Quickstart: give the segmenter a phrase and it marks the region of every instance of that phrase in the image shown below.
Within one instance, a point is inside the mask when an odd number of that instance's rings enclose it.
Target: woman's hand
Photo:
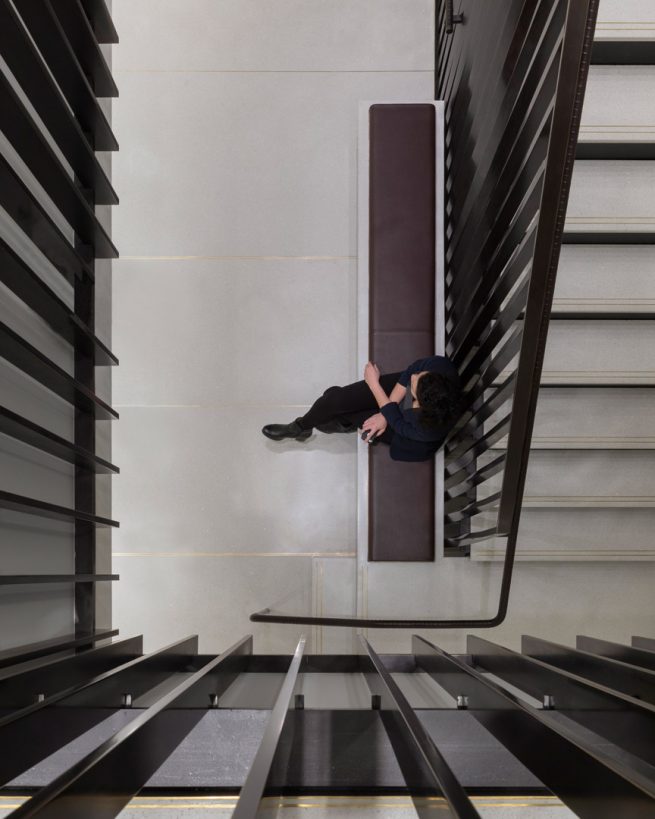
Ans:
[[[372,386],[379,383],[380,376],[380,372],[378,367],[373,363],[369,361],[366,365],[364,371],[364,379],[367,385]]]
[[[387,427],[387,419],[380,413],[376,413],[376,414],[367,419],[362,425],[362,431],[369,431],[365,441],[370,443],[376,438],[383,434]]]

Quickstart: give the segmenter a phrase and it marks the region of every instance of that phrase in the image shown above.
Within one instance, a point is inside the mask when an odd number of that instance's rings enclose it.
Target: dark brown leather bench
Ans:
[[[370,106],[369,239],[369,358],[378,364],[382,372],[400,371],[416,359],[435,354],[435,162],[436,116],[433,104],[378,104]],[[391,460],[387,446],[379,445],[369,448],[369,500],[368,553],[370,561],[433,561],[435,547],[435,462],[406,463]]]

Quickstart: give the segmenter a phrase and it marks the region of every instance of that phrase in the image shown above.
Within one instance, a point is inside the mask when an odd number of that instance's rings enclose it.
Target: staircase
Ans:
[[[583,113],[552,314],[518,541],[517,560],[594,561],[655,560],[652,530],[655,519],[655,363],[655,117],[655,6],[651,3],[601,3]],[[472,560],[503,560],[505,543],[486,542],[471,546]],[[489,485],[484,494],[499,490],[499,485]],[[506,442],[500,440],[495,449],[502,450]]]

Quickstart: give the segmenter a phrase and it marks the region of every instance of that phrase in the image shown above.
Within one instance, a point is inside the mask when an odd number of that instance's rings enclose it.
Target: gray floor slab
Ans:
[[[353,555],[355,550],[355,458],[356,436],[315,434],[308,442],[271,442],[260,433],[263,424],[284,420],[265,407],[229,406],[212,408],[188,407],[125,408],[115,436],[114,456],[121,465],[121,475],[114,479],[114,514],[124,522],[114,538],[114,552],[172,554],[277,555]]]
[[[270,419],[286,423],[303,411],[297,405],[311,404],[327,387],[362,378],[355,351],[355,264],[348,260],[186,260],[122,260],[114,264],[114,348],[122,363],[114,374],[113,399],[120,411],[121,405],[281,405]]]
[[[175,0],[113,0],[113,15],[121,33],[121,43],[115,50],[115,69],[120,77],[121,71],[148,70],[170,71],[271,70],[297,71],[302,70],[340,71],[347,70],[433,70],[434,7],[430,0],[414,0],[410,14],[399,0],[333,0],[327,5],[319,0],[279,0],[274,4],[263,4],[255,0],[188,0],[183,6]]]
[[[268,74],[136,73],[123,83],[113,122],[122,147],[114,165],[114,182],[121,195],[121,206],[114,215],[114,237],[124,256],[353,256],[356,252],[356,149],[359,100],[430,100],[434,86],[430,72],[320,74],[276,73]]]

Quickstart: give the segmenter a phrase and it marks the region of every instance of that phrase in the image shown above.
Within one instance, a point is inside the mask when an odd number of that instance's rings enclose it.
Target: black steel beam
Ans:
[[[583,140],[578,142],[576,152],[576,160],[583,160],[590,159],[595,160],[650,160],[655,159],[655,141],[597,141]]]
[[[462,786],[380,658],[366,639],[360,636],[374,669],[373,673],[366,674],[366,679],[372,694],[380,698],[379,704],[386,730],[410,790],[414,789],[415,777],[422,768],[427,774],[427,780],[432,789],[430,795],[443,796],[447,804],[442,815],[456,819],[479,819],[480,815],[470,800]],[[423,815],[420,804],[415,804],[419,816]]]
[[[93,359],[96,365],[118,365],[118,360],[104,343],[100,341],[74,312],[32,269],[4,240],[0,238],[0,280],[28,306],[33,310],[82,355]]]
[[[638,231],[613,231],[609,229],[601,231],[593,231],[589,232],[571,229],[567,229],[563,234],[562,241],[563,244],[579,244],[606,245],[610,244],[627,245],[655,244],[655,231],[650,230]]]
[[[150,654],[139,657],[29,706],[0,718],[0,747],[12,749],[12,753],[0,755],[0,786],[5,784],[106,718],[117,709],[129,707],[128,694],[132,702],[164,682],[171,676],[192,668],[197,651],[197,637],[190,637]],[[86,815],[94,815],[92,810]]]
[[[0,154],[0,204],[8,213],[16,224],[45,256],[69,283],[73,284],[76,278],[93,277],[93,270],[89,262],[89,253],[83,254],[71,244],[34,196],[27,188],[5,158]]]
[[[259,810],[269,777],[281,734],[294,692],[305,645],[305,637],[301,636],[268,721],[261,741],[243,786],[240,792],[238,800],[231,819],[252,819],[259,815]]]
[[[43,574],[29,575],[6,575],[0,575],[0,585],[23,585],[46,584],[79,583],[88,582],[92,583],[99,582],[108,582],[120,580],[119,575],[113,574],[80,575],[72,574],[47,575]]]
[[[610,757],[601,750],[587,747],[578,734],[568,725],[561,724],[549,717],[549,712],[532,708],[462,661],[415,635],[412,639],[412,650],[418,665],[453,696],[463,698],[473,716],[521,762],[530,770],[581,819],[615,819],[620,815],[633,819],[652,819],[655,795],[655,783]]]
[[[94,247],[95,256],[99,258],[116,258],[118,253],[109,236],[97,217],[83,190],[77,186],[54,151],[9,81],[4,74],[0,74],[0,108],[3,112],[3,131],[8,140],[59,210],[84,243]]]
[[[120,525],[117,521],[88,513],[84,511],[56,505],[28,497],[0,490],[0,508],[50,519],[74,522],[79,521],[97,526],[107,526],[116,528]]]
[[[118,635],[118,629],[104,629],[85,635],[67,635],[47,640],[30,643],[0,651],[0,668],[19,664],[52,654],[79,649],[87,646],[91,646],[95,643]]]
[[[116,204],[119,200],[107,176],[98,161],[93,150],[51,76],[32,41],[25,30],[9,0],[0,0],[0,51],[19,84],[60,149],[84,188],[93,190],[96,204]]]
[[[96,97],[118,97],[118,89],[113,79],[111,72],[99,47],[97,38],[87,17],[80,0],[57,0],[53,7],[71,48],[84,72],[90,81]]]
[[[475,666],[488,671],[576,722],[650,764],[655,766],[655,707],[601,686],[569,672],[553,668],[539,661],[470,634],[467,639],[467,649]]]
[[[14,817],[34,817],[58,819],[65,815],[69,819],[106,819],[117,816],[126,805],[202,718],[205,710],[182,708],[180,704],[196,686],[203,687],[207,677],[218,670],[219,666],[238,655],[250,653],[252,646],[252,637],[246,637],[181,682],[138,716],[134,720],[44,788],[14,813]]]
[[[20,370],[60,397],[80,410],[103,420],[112,420],[118,418],[118,413],[83,384],[52,361],[39,350],[27,342],[17,333],[5,324],[0,321],[0,355]]]
[[[650,312],[626,310],[602,310],[594,311],[576,310],[555,311],[551,313],[551,321],[568,321],[573,320],[580,321],[591,320],[624,321],[653,321],[655,318],[655,313]]]
[[[26,707],[42,699],[84,683],[88,680],[142,655],[143,649],[143,641],[141,636],[127,639],[62,658],[54,659],[37,667],[26,670],[9,670],[0,674],[0,709],[14,710]]]
[[[592,65],[655,65],[655,40],[645,38],[640,40],[632,39],[611,39],[594,40],[591,58]]]
[[[576,639],[576,647],[581,650],[650,670],[655,672],[655,651],[640,649],[601,639],[579,635]]]
[[[522,652],[543,662],[603,685],[611,689],[655,705],[655,672],[618,661],[524,634],[522,638]]]
[[[638,648],[655,651],[655,639],[646,637],[638,636],[633,636],[631,640],[632,646]]]
[[[120,471],[118,467],[69,441],[35,424],[4,407],[0,406],[0,433],[11,437],[68,463],[102,474],[116,474]]]
[[[53,75],[85,132],[91,135],[95,150],[114,151],[118,149],[118,144],[91,86],[70,44],[49,0],[16,0],[15,4],[20,14]]]

